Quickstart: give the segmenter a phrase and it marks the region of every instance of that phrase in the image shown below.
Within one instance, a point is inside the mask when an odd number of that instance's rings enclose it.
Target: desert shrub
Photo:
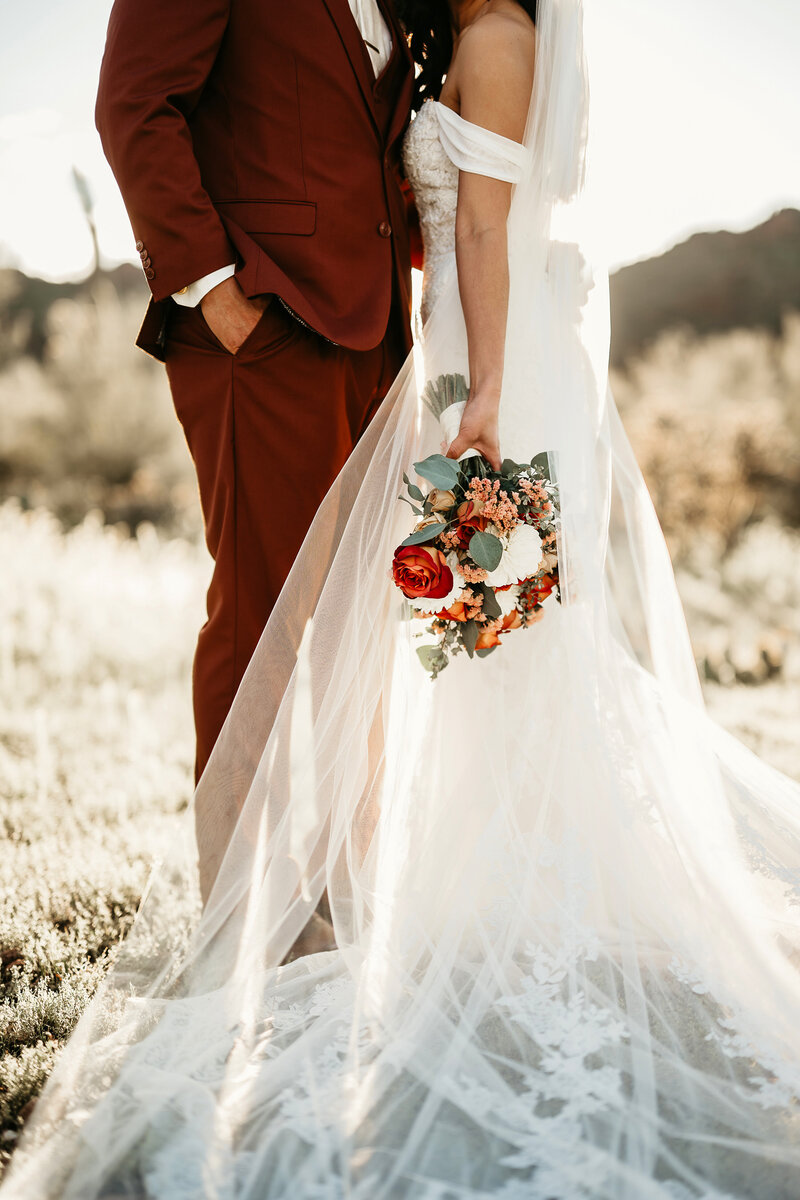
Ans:
[[[792,525],[800,525],[800,315],[787,316],[780,338],[763,331],[739,330],[702,339],[686,331],[664,333],[646,353],[612,375],[612,387],[675,559],[684,560],[698,538],[710,538],[719,557],[732,548],[748,525],[771,516]]]
[[[7,1157],[28,1109],[40,1092],[52,1068],[59,1044],[53,1040],[23,1046],[18,1055],[6,1055],[0,1058],[0,1128],[3,1132],[3,1144],[5,1153],[0,1152],[0,1163]]]
[[[19,497],[26,507],[47,507],[67,523],[79,522],[90,509],[101,510],[109,522],[124,521],[134,528],[143,520],[168,526],[175,532],[196,531],[199,523],[195,483],[189,456],[173,409],[163,367],[134,347],[133,340],[141,318],[141,297],[118,293],[110,282],[100,278],[86,295],[57,299],[47,310],[45,342],[41,359],[19,355],[7,360],[0,374],[0,406],[4,414],[0,434],[0,495]]]

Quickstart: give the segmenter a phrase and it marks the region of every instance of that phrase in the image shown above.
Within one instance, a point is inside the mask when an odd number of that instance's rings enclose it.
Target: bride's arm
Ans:
[[[456,252],[459,288],[468,337],[470,393],[459,434],[448,449],[448,457],[457,457],[471,446],[482,452],[495,469],[500,469],[501,459],[498,438],[498,413],[503,372],[509,284],[506,223],[512,194],[510,183],[463,171],[460,176],[456,224]],[[461,116],[468,120],[518,142],[523,139],[533,80],[533,29],[505,16],[487,15],[464,33],[447,83],[448,102],[456,86]]]

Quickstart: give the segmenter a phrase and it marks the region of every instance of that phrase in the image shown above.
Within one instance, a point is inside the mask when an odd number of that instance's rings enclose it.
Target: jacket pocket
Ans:
[[[250,200],[214,201],[215,207],[223,218],[229,219],[247,233],[256,234],[283,234],[310,236],[315,232],[317,203],[306,201]]]

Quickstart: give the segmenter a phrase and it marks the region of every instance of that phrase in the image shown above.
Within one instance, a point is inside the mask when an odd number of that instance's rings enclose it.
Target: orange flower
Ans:
[[[453,576],[444,556],[438,549],[430,546],[414,545],[397,547],[391,569],[394,581],[407,598],[426,597],[440,599],[448,595],[453,587]]]
[[[428,494],[427,499],[434,513],[447,511],[454,506],[456,497],[454,492],[449,489],[446,490],[433,488]]]
[[[531,604],[539,604],[550,595],[558,581],[556,576],[552,574],[545,574],[537,585],[525,589],[525,599]]]
[[[446,619],[458,622],[464,622],[468,619],[467,612],[467,605],[461,601],[455,601],[446,609],[436,612],[435,615],[441,619]]]
[[[552,574],[546,574],[538,586],[537,591],[540,603],[552,592],[558,581],[556,576]]]
[[[439,516],[432,514],[419,520],[413,529],[417,531],[432,525],[438,525],[442,523]]]
[[[501,644],[500,634],[510,629],[515,629],[522,626],[522,619],[519,611],[515,609],[500,618],[493,620],[479,633],[476,645],[476,650],[487,649]]]
[[[490,627],[483,629],[479,634],[476,642],[475,649],[480,650],[487,649],[493,646],[502,644],[493,622]]]

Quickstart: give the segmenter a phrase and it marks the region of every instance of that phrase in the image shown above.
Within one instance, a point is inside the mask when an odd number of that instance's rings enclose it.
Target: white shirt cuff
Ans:
[[[173,293],[172,297],[178,304],[188,307],[194,307],[198,305],[207,293],[224,280],[231,277],[235,274],[235,264],[230,264],[213,272],[190,284],[179,292]]]

